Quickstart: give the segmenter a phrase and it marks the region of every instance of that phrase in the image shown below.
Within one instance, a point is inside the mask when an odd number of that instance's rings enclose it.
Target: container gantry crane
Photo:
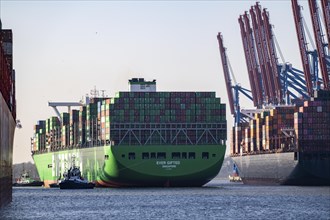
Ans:
[[[314,35],[317,47],[318,57],[319,62],[323,81],[323,89],[326,90],[330,90],[329,78],[330,70],[330,64],[329,60],[327,63],[327,58],[330,58],[327,54],[327,44],[324,42],[322,29],[320,21],[320,18],[319,9],[315,0],[309,0],[309,5],[312,22],[313,25]]]
[[[221,58],[224,76],[226,83],[227,94],[228,96],[231,113],[234,116],[235,120],[235,124],[238,124],[245,121],[245,116],[241,114],[240,106],[239,101],[239,91],[252,101],[253,99],[251,95],[251,91],[242,87],[235,81],[235,85],[232,85],[231,80],[229,66],[228,58],[226,52],[226,48],[224,47],[223,40],[221,33],[218,33],[217,37],[219,45],[220,56]]]
[[[272,103],[273,101],[274,96],[272,88],[270,82],[271,81],[268,74],[266,64],[267,66],[264,56],[262,48],[262,43],[260,39],[260,35],[256,21],[256,17],[254,11],[250,9],[251,20],[252,18],[253,30],[254,38],[257,51],[258,58],[263,85],[264,87],[266,103]],[[247,12],[245,12],[244,16],[245,24],[246,28],[247,26],[247,30],[250,29],[250,23],[249,21]]]
[[[259,38],[258,40],[260,44],[261,53],[263,57],[267,79],[268,79],[268,84],[271,96],[271,103],[276,104],[278,104],[280,98],[276,96],[275,81],[274,75],[275,75],[272,71],[272,69],[269,56],[267,43],[265,30],[261,12],[260,5],[257,3],[254,7],[252,6],[250,10],[250,12],[252,19],[254,30],[259,32],[258,33]]]
[[[269,14],[264,8],[263,11],[258,3],[254,6],[252,6],[250,11],[253,23],[254,30],[251,29],[249,16],[246,11],[243,16],[242,14],[238,19],[241,30],[241,34],[245,55],[247,67],[250,74],[253,69],[253,74],[254,82],[250,81],[252,92],[254,87],[257,95],[259,94],[260,98],[256,98],[261,101],[257,108],[262,108],[262,105],[270,105],[272,100],[267,97],[266,89],[267,85],[273,92],[273,104],[291,104],[295,99],[299,99],[302,97],[305,99],[309,97],[306,91],[306,84],[303,72],[295,68],[289,63],[285,62],[279,65],[274,39],[275,38],[273,33],[272,26],[269,21]],[[258,62],[262,62],[266,59],[266,65],[269,75],[267,80],[266,73]],[[256,47],[259,48],[259,53],[256,52]],[[269,80],[273,82],[273,85],[269,84]],[[258,58],[262,55],[265,58]]]
[[[244,43],[244,41],[245,37],[246,39],[249,52],[247,55],[250,57],[246,58],[252,61],[251,62],[253,70],[253,74],[255,81],[255,86],[257,95],[258,103],[257,107],[259,108],[263,106],[262,105],[266,103],[268,98],[267,97],[265,86],[263,80],[263,76],[261,73],[256,50],[256,45],[255,47],[253,32],[249,22],[249,18],[247,12],[242,16],[240,16],[239,21],[241,29],[242,39]]]
[[[278,104],[283,103],[282,91],[279,72],[278,69],[278,65],[274,42],[272,38],[273,37],[272,33],[272,29],[270,24],[269,21],[269,15],[265,10],[261,11],[261,6],[257,3],[254,8],[255,8],[257,15],[259,27],[261,31],[262,34],[261,34],[263,42],[265,53],[267,57],[267,63],[272,80],[272,85],[275,90],[275,104]]]
[[[328,0],[321,0],[322,4],[323,14],[325,26],[327,38],[328,40],[328,53],[330,53],[330,1]]]
[[[313,90],[318,88],[319,83],[318,72],[317,50],[311,51],[308,50],[306,40],[304,27],[300,7],[297,0],[291,0],[292,4],[292,7],[295,23],[297,35],[300,51],[303,67],[304,73],[307,89],[309,96],[313,96]]]
[[[259,73],[258,72],[258,69],[256,64],[256,60],[252,60],[249,58],[251,58],[250,54],[251,52],[249,49],[248,44],[248,40],[246,36],[246,32],[245,31],[243,22],[241,16],[239,19],[239,22],[241,26],[241,31],[243,43],[244,50],[249,78],[252,94],[254,106],[261,106],[262,100],[262,96],[263,95],[259,96],[259,92],[258,90],[259,88],[257,84],[258,83],[257,78],[255,72]],[[243,24],[243,28],[242,26]]]
[[[279,64],[278,61],[275,43],[274,40],[274,34],[272,29],[272,25],[270,24],[269,13],[266,9],[263,9],[262,15],[264,22],[266,38],[273,73],[275,76],[274,78],[275,82],[275,86],[277,94],[276,94],[280,104],[291,104],[292,100],[298,99],[302,97],[307,100],[308,96],[306,90],[306,84],[303,72],[295,68],[289,63],[283,63]]]
[[[246,17],[240,16],[238,20],[238,21],[240,25],[242,40],[245,53],[246,62],[248,71],[252,80],[251,80],[250,84],[253,92],[253,90],[255,90],[255,94],[253,98],[256,99],[256,105],[254,105],[258,108],[261,108],[262,106],[266,101],[262,79],[257,58],[252,31],[251,27],[249,26],[245,27],[244,21],[242,21],[250,18]]]

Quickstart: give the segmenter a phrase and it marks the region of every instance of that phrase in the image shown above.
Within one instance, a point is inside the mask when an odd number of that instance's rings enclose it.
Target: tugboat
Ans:
[[[61,180],[59,184],[60,189],[93,189],[95,186],[95,184],[91,182],[89,182],[81,176],[80,168],[76,166],[75,165],[75,157],[72,157],[72,165],[68,171],[63,174],[64,180]]]
[[[21,175],[21,177],[16,181],[17,182],[12,185],[16,187],[33,186],[40,186],[44,185],[44,182],[35,180],[35,179],[30,178],[29,173],[26,171],[24,171]]]

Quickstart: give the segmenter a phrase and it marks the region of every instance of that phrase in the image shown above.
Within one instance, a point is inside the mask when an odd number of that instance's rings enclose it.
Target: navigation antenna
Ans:
[[[100,90],[102,94],[102,98],[105,98],[105,91],[107,90]]]
[[[94,89],[90,91],[91,97],[93,97],[94,98],[99,96],[99,92],[96,88],[96,86],[94,86]]]

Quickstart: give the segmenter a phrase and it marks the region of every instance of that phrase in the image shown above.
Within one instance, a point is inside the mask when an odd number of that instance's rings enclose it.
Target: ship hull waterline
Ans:
[[[202,186],[214,178],[220,171],[224,157],[226,147],[217,145],[148,145],[144,146],[100,146],[94,147],[63,150],[46,153],[34,154],[33,157],[41,180],[45,183],[46,188],[49,184],[56,183],[63,173],[66,168],[71,165],[67,163],[74,154],[76,161],[82,172],[82,175],[90,181],[95,183],[99,187],[164,187],[169,186],[173,187],[198,186]]]
[[[261,154],[238,156],[232,157],[238,168],[241,177],[244,184],[257,185],[280,185],[323,186],[321,185],[330,186],[330,163],[329,159],[325,160],[314,159],[308,160],[299,159],[296,152],[286,152],[284,153]]]
[[[8,204],[12,201],[12,169],[13,149],[13,145],[14,135],[16,124],[15,120],[12,115],[11,111],[9,109],[1,93],[0,94],[0,208]]]

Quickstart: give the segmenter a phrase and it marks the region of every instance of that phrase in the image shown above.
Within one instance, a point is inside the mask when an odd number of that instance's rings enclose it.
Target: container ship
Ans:
[[[240,175],[244,183],[249,184],[272,184],[295,185],[330,185],[330,131],[329,127],[330,119],[330,91],[317,91],[312,99],[304,101],[302,106],[297,105],[293,106],[284,106],[271,109],[265,109],[261,112],[255,114],[253,119],[248,123],[233,127],[231,133],[230,141],[231,145],[230,149],[232,158],[240,170]]]
[[[247,184],[276,184],[299,185],[330,185],[330,85],[329,81],[330,71],[330,50],[329,45],[330,37],[329,0],[322,0],[321,8],[316,1],[308,1],[317,49],[312,51],[307,48],[306,33],[306,25],[303,21],[303,13],[297,0],[291,0],[293,13],[303,70],[296,68],[289,62],[279,63],[277,57],[279,45],[276,41],[268,11],[262,8],[258,2],[242,14],[238,19],[246,62],[247,71],[251,90],[242,87],[236,80],[229,62],[221,33],[217,36],[230,109],[235,121],[231,130],[230,141],[230,154],[238,169],[243,182]],[[240,95],[252,101],[254,107],[250,109],[240,109]],[[323,17],[326,25],[325,32],[320,22]],[[283,55],[279,50],[282,59]]]
[[[6,205],[12,201],[12,167],[13,149],[13,145],[14,133],[16,125],[16,111],[15,88],[15,73],[13,69],[12,44],[12,30],[8,29],[2,29],[2,24],[0,19],[0,208]]]
[[[65,171],[70,167],[71,158],[75,156],[75,162],[80,168],[83,177],[102,187],[158,186],[162,187],[201,186],[213,179],[218,173],[222,165],[226,149],[225,143],[227,135],[225,105],[215,96],[215,92],[156,92],[156,80],[147,81],[142,78],[134,78],[129,81],[130,92],[117,92],[115,97],[89,97],[84,104],[78,103],[80,109],[71,109],[67,112],[59,113],[56,109],[57,115],[44,120],[38,121],[34,128],[34,133],[31,144],[32,156],[37,168],[40,178],[44,183],[46,187],[60,179]],[[67,105],[64,103],[48,103],[54,107]],[[66,106],[72,106],[71,102]]]

